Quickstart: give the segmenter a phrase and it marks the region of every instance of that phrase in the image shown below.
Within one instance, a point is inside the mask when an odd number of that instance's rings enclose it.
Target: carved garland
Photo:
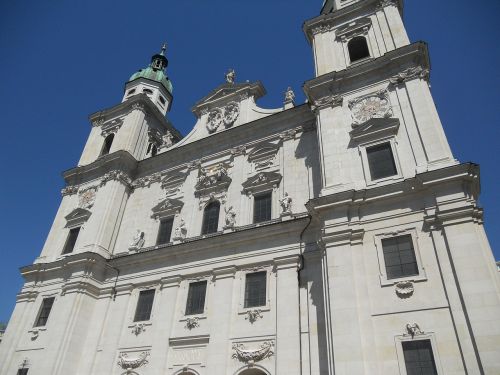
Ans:
[[[250,363],[257,362],[272,356],[274,353],[274,343],[271,341],[266,341],[261,344],[259,348],[254,350],[246,349],[243,344],[233,344],[232,348],[234,352],[231,358],[237,359],[241,361],[246,363]]]
[[[138,357],[130,358],[129,357],[127,353],[120,353],[119,355],[117,364],[125,370],[130,370],[135,369],[144,365],[148,363],[147,359],[151,352],[147,351],[143,351],[145,352],[140,353]]]
[[[430,73],[428,69],[425,69],[420,66],[409,68],[402,72],[394,76],[389,79],[391,85],[399,85],[404,83],[410,80],[418,78],[428,81]]]

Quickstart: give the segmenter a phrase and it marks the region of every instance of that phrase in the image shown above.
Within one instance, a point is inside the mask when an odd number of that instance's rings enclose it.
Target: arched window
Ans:
[[[114,138],[114,134],[110,134],[105,138],[103,147],[102,148],[100,156],[103,156],[109,154]]]
[[[150,89],[145,88],[144,90],[143,88],[143,93],[147,94],[149,96],[153,94],[153,91]]]
[[[213,233],[217,232],[218,228],[219,214],[220,206],[219,202],[215,201],[208,204],[205,208],[203,218],[202,230],[202,234],[206,234]]]
[[[351,63],[352,62],[358,61],[365,58],[370,57],[368,45],[365,37],[359,36],[352,39],[348,42],[348,49]]]

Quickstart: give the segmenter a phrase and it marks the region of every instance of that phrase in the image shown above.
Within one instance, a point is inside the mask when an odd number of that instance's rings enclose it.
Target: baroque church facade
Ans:
[[[127,82],[121,103],[90,115],[91,131],[77,166],[65,172],[61,204],[39,258],[20,270],[25,280],[0,348],[0,375],[114,374],[226,375],[500,374],[500,278],[483,226],[479,197],[479,166],[454,159],[429,90],[429,58],[426,43],[409,41],[402,19],[401,0],[327,0],[318,15],[302,25],[313,52],[316,75],[303,84],[307,102],[296,106],[292,89],[287,91],[282,109],[263,109],[256,102],[266,92],[261,82],[239,83],[233,70],[226,73],[226,80],[191,108],[197,119],[194,129],[183,138],[166,116],[172,101],[172,85],[166,74],[165,48]]]

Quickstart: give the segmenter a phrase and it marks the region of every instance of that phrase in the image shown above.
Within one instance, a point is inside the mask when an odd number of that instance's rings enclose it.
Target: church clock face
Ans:
[[[388,117],[390,110],[390,105],[387,97],[383,96],[369,96],[353,103],[351,110],[353,118],[357,124],[363,123],[373,118],[379,118]]]

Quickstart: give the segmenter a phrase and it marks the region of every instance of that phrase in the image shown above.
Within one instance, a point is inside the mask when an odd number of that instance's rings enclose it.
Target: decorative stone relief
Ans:
[[[232,358],[237,359],[248,364],[252,364],[255,362],[260,361],[266,358],[271,357],[274,353],[274,343],[271,341],[264,341],[258,349],[250,350],[252,349],[246,349],[244,345],[235,343],[232,347],[233,351]]]
[[[100,117],[92,121],[92,126],[94,127],[98,127],[103,125],[105,121],[106,120],[102,117]]]
[[[230,149],[231,155],[235,156],[244,155],[245,155],[246,151],[246,146],[238,146],[234,148],[232,148]]]
[[[223,121],[225,126],[228,127],[232,126],[238,117],[240,112],[240,108],[238,103],[234,102],[230,102],[225,106],[224,110]]]
[[[334,26],[332,23],[322,23],[316,26],[311,29],[312,34],[315,35],[331,31],[333,30]]]
[[[34,341],[39,337],[40,331],[39,329],[35,328],[33,330],[32,328],[29,332],[31,335],[31,340]]]
[[[150,354],[150,352],[149,351],[145,351],[140,353],[138,357],[132,357],[131,359],[127,353],[120,353],[118,357],[118,361],[117,363],[120,367],[128,372],[140,367],[148,363],[147,359]]]
[[[413,323],[413,324],[408,323],[405,327],[405,331],[404,336],[411,336],[412,338],[417,335],[421,335],[425,333],[422,331],[417,323]]]
[[[165,192],[166,196],[172,196],[180,192],[180,189],[186,178],[186,177],[185,173],[178,173],[176,174],[170,175],[164,178],[161,182],[161,187]]]
[[[279,135],[280,139],[285,140],[289,140],[294,139],[297,132],[297,130],[295,129],[291,129],[283,132]]]
[[[223,122],[224,114],[223,110],[219,108],[214,108],[209,112],[207,120],[206,125],[207,128],[210,133],[215,132],[218,128]]]
[[[156,129],[152,128],[148,128],[148,138],[149,142],[155,145],[156,145],[159,149],[163,141],[162,138],[163,135]]]
[[[282,209],[282,214],[280,215],[284,215],[291,214],[291,212],[292,198],[289,196],[287,192],[285,192],[284,197],[280,199],[280,205]]]
[[[132,327],[132,333],[136,335],[136,336],[145,331],[146,329],[144,324],[142,323],[135,323]]]
[[[412,281],[402,281],[397,283],[396,282],[395,287],[396,295],[400,298],[404,299],[408,298],[412,296],[414,292],[414,286]]]
[[[390,104],[387,90],[382,90],[376,93],[349,101],[349,106],[354,123],[353,127],[359,125],[373,118],[388,118],[392,116],[392,112]]]
[[[69,195],[73,195],[77,193],[79,189],[79,187],[78,185],[72,186],[74,185],[69,185],[67,186],[61,190],[61,195],[64,196]]]
[[[342,42],[346,42],[354,37],[367,34],[371,26],[371,21],[369,17],[365,17],[354,21],[336,31],[336,37],[342,41]]]
[[[167,198],[162,198],[157,205],[152,208],[152,212],[153,212],[152,216],[154,219],[158,219],[161,217],[171,216],[173,214],[179,214],[184,204],[183,202],[177,199]]]
[[[145,241],[144,236],[145,236],[144,232],[138,229],[136,235],[134,236],[132,241],[129,247],[129,250],[134,251],[134,250],[137,251],[141,249],[144,245]]]
[[[404,71],[390,78],[389,80],[392,85],[397,85],[402,84],[410,80],[418,78],[428,80],[430,73],[428,69],[424,69],[420,66],[409,68]]]
[[[186,320],[185,328],[191,330],[195,328],[200,326],[198,317],[188,317]]]
[[[131,107],[131,110],[138,110],[144,113],[145,113],[145,106],[141,103],[135,102],[137,103],[133,103]]]
[[[206,205],[209,201],[218,201],[223,205],[226,203],[227,199],[227,193],[224,189],[224,191],[214,192],[212,192],[206,195],[200,196],[199,201],[199,210],[202,210]]]
[[[225,207],[225,222],[224,229],[233,229],[236,223],[236,213],[233,208],[233,206],[228,206],[230,207]]]
[[[119,181],[128,186],[131,186],[132,181],[130,177],[128,175],[121,171],[117,170],[114,170],[107,173],[102,177],[101,181],[100,186],[104,186],[108,181]]]
[[[161,180],[161,174],[158,172],[153,174],[139,178],[134,181],[132,185],[135,188],[141,187],[142,188],[152,186],[150,185]]]
[[[381,0],[378,6],[381,8],[392,5],[395,6],[397,6],[397,0]]]
[[[231,179],[228,174],[229,165],[223,163],[219,163],[209,168],[199,166],[198,174],[197,183],[195,187],[197,196],[206,195],[212,192],[220,190],[224,190],[228,187],[231,182]]]
[[[186,237],[187,231],[186,224],[184,220],[185,219],[180,219],[179,225],[175,228],[174,234],[174,238],[173,239],[177,241],[181,241],[185,239]]]
[[[339,95],[330,95],[318,99],[314,101],[312,106],[311,107],[314,112],[316,112],[321,109],[329,107],[333,107],[340,106],[343,104],[343,97]]]
[[[252,324],[257,320],[260,318],[263,318],[262,311],[259,309],[251,309],[246,312],[246,315],[245,320],[247,320]]]
[[[89,187],[80,191],[79,194],[79,200],[78,207],[81,208],[86,209],[90,209],[93,205],[95,201],[97,189],[97,187],[93,186],[95,187]]]
[[[121,119],[115,119],[111,121],[106,123],[101,124],[102,126],[101,131],[101,135],[104,137],[108,136],[109,134],[116,133],[123,124],[123,120]]]

